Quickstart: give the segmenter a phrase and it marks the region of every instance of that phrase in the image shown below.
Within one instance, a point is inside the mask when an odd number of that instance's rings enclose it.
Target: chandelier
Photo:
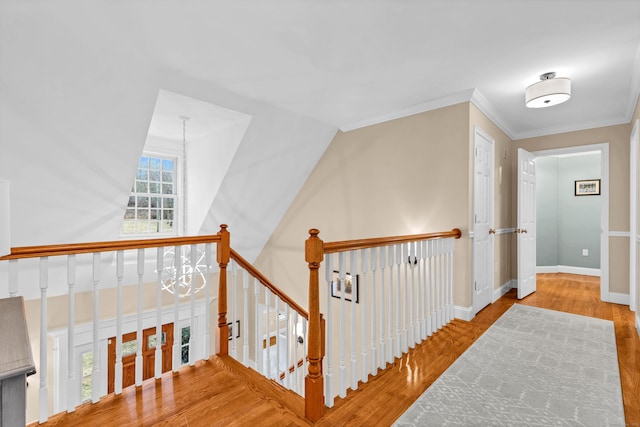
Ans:
[[[169,248],[165,250],[164,257],[164,266],[161,276],[162,289],[180,297],[186,297],[196,293],[205,288],[206,284],[206,275],[207,267],[204,253],[198,249],[191,246],[178,247],[179,252],[176,256],[175,248]],[[192,261],[192,249],[196,251]]]

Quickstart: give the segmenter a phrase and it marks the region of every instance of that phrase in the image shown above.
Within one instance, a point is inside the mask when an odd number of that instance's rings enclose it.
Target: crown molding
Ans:
[[[566,133],[599,128],[602,127],[612,126],[624,124],[628,124],[630,120],[623,117],[619,118],[601,121],[587,122],[580,124],[568,126],[559,126],[548,128],[538,129],[531,131],[519,132],[514,135],[513,140],[518,140],[543,136]]]
[[[482,94],[478,89],[474,89],[470,101],[501,130],[512,140],[514,139],[514,133],[511,129],[506,123],[500,116],[492,105]]]
[[[343,132],[347,132],[369,126],[401,118],[458,104],[464,102],[470,101],[474,93],[475,89],[469,89],[464,91],[453,94],[443,97],[437,98],[399,110],[382,115],[343,125],[338,128]]]

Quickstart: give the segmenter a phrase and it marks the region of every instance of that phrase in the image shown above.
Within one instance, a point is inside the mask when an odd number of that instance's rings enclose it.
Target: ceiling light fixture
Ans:
[[[557,105],[570,99],[571,93],[571,80],[568,78],[555,78],[555,72],[551,72],[540,75],[540,81],[531,85],[526,89],[526,107],[531,108],[542,108]]]

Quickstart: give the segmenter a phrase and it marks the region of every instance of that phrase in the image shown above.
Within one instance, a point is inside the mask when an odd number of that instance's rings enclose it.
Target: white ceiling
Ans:
[[[126,70],[129,60],[167,69],[210,87],[215,87],[321,121],[346,130],[440,106],[472,99],[513,139],[544,134],[629,122],[640,91],[640,0],[421,0],[328,1],[310,0],[179,1],[157,0],[102,1],[61,0],[54,2],[9,0],[2,8],[34,26],[41,35],[64,33],[75,36],[78,56],[91,51],[128,58],[117,66]],[[543,73],[552,71],[573,81],[573,96],[567,103],[546,109],[532,110],[524,107],[524,90]],[[156,122],[154,126],[174,128],[178,115],[198,117],[198,111],[182,111],[184,107],[177,98],[165,111],[167,124]],[[191,132],[207,131],[198,129],[198,120],[189,123]],[[86,86],[88,77],[77,80],[78,89]],[[92,63],[86,67],[99,69],[104,64]],[[5,15],[5,22],[20,25]],[[75,92],[66,82],[65,92]],[[45,67],[41,78],[47,78]],[[37,77],[38,70],[29,70]]]
[[[640,90],[640,0],[563,1],[553,0],[345,1],[258,1],[206,2],[201,1],[108,3],[104,29],[89,30],[85,37],[101,37],[105,29],[129,48],[195,79],[211,82],[232,91],[348,130],[390,118],[472,98],[514,139],[544,134],[629,122]],[[535,111],[524,106],[524,89],[549,70],[573,80],[573,96],[566,104]],[[111,18],[121,23],[114,29]]]

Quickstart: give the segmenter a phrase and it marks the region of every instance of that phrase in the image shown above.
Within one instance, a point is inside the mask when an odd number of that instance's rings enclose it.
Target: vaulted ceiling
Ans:
[[[94,174],[94,188],[72,195],[101,210],[101,224],[81,226],[71,220],[67,225],[87,232],[104,226],[115,232],[122,209],[151,120],[160,88],[253,116],[246,139],[255,143],[242,145],[228,173],[246,187],[246,172],[265,162],[264,170],[250,179],[262,180],[283,168],[277,161],[300,165],[298,181],[304,180],[338,128],[346,131],[385,120],[471,99],[513,139],[629,122],[640,92],[640,0],[429,0],[320,1],[304,0],[179,1],[159,0],[100,1],[94,0],[5,0],[0,3],[0,138],[4,153],[13,144],[11,155],[38,170],[45,168],[50,172],[30,177],[11,160],[0,158],[0,175],[7,175],[22,193],[43,184],[43,194],[15,201],[25,212],[34,202],[55,206],[59,201],[52,189],[68,186],[67,174]],[[534,110],[524,107],[524,89],[550,70],[573,81],[573,95],[568,102],[551,108]],[[178,101],[162,110],[169,124],[154,116],[153,130],[178,141],[183,135],[178,115],[198,117],[199,111],[185,111]],[[258,214],[250,223],[267,234],[281,212],[272,217]],[[295,194],[289,169],[269,187]],[[251,210],[243,201],[220,199],[211,206],[232,206],[236,210]],[[95,190],[113,187],[114,200],[107,206]],[[66,215],[61,207],[49,224],[40,225],[39,232],[49,229]],[[255,192],[286,204],[288,198]],[[198,119],[189,122],[190,132],[198,133]],[[105,167],[105,163],[125,163],[122,169]],[[29,157],[35,146],[44,159]],[[218,214],[205,220],[205,224],[217,224]],[[269,143],[276,143],[274,151],[260,151]],[[220,194],[232,194],[223,184]],[[84,204],[76,214],[87,214]],[[20,234],[22,243],[34,243]],[[24,219],[26,228],[33,220]]]

